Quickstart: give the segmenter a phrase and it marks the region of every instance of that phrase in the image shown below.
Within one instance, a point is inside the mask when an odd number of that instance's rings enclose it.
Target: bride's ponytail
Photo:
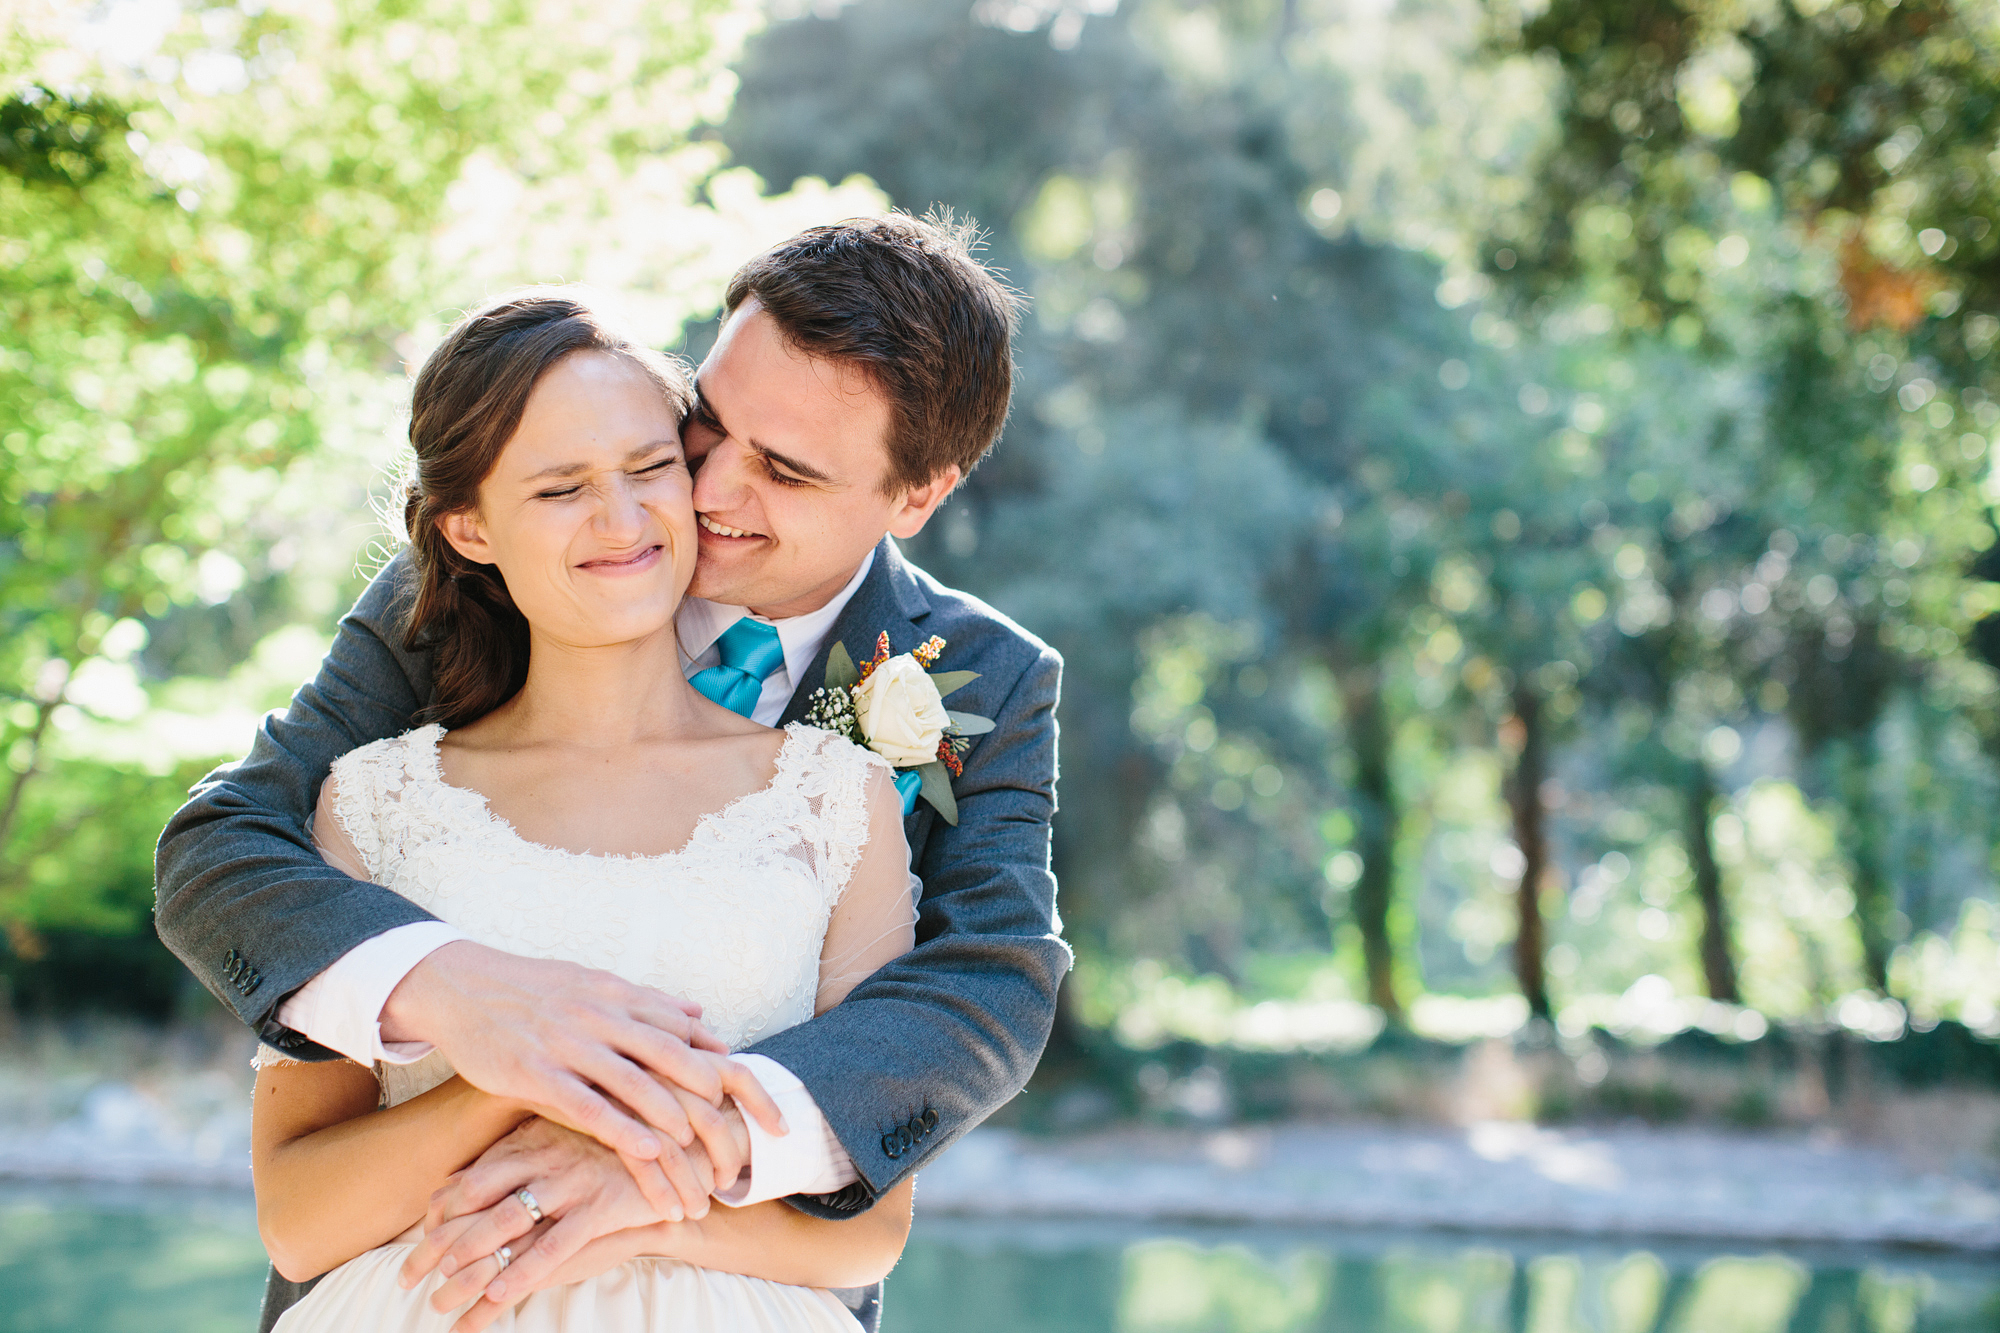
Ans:
[[[517,428],[535,384],[556,363],[577,352],[595,351],[624,356],[654,380],[680,420],[694,403],[691,383],[683,367],[611,329],[592,309],[568,295],[529,294],[502,301],[463,319],[428,358],[414,385],[409,435],[415,459],[406,488],[404,516],[417,588],[404,634],[406,648],[432,654],[433,700],[418,718],[457,727],[486,714],[516,694],[527,679],[529,631],[497,568],[466,559],[444,539],[439,519],[479,508],[479,489]]]

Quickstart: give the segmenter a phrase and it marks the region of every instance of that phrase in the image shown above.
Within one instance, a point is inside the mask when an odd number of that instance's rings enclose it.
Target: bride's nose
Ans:
[[[643,534],[646,523],[646,513],[629,478],[621,476],[615,484],[605,489],[604,496],[593,517],[594,532],[608,545],[622,546],[635,544]]]

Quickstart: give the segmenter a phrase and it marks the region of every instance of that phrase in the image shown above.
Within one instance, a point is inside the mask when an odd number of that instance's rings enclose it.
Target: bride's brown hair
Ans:
[[[537,381],[565,357],[582,352],[605,352],[628,360],[656,384],[678,421],[684,420],[695,400],[691,379],[682,365],[620,333],[589,307],[569,295],[534,294],[512,297],[474,313],[455,326],[423,365],[414,385],[409,436],[415,459],[406,490],[404,515],[417,591],[403,636],[405,649],[431,653],[434,697],[418,719],[457,727],[483,716],[519,692],[527,677],[530,633],[497,568],[465,559],[445,539],[438,523],[444,516],[478,509],[480,487],[515,432]]]

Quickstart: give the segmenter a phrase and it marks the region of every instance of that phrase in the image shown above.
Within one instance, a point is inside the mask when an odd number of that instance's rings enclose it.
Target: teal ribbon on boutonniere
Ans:
[[[887,632],[880,633],[872,660],[858,667],[839,641],[830,649],[824,684],[812,694],[804,721],[843,736],[885,757],[896,771],[894,780],[907,817],[919,798],[929,802],[948,823],[956,825],[959,817],[950,782],[963,774],[963,758],[974,737],[994,730],[992,719],[946,709],[942,699],[979,677],[971,671],[931,672],[947,642],[936,635],[908,654],[892,655]]]

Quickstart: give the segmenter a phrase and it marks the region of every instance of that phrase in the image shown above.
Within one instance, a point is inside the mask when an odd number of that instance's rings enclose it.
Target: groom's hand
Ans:
[[[656,1128],[685,1147],[697,1134],[681,1101],[667,1085],[678,1085],[705,1103],[719,1104],[726,1092],[772,1133],[784,1133],[781,1115],[761,1086],[743,1067],[713,1057],[727,1050],[699,1022],[700,1006],[577,964],[520,957],[461,940],[432,952],[393,990],[381,1014],[384,1041],[427,1041],[439,1048],[464,1079],[488,1093],[548,1108],[553,1116],[630,1158],[652,1160],[663,1154]]]

